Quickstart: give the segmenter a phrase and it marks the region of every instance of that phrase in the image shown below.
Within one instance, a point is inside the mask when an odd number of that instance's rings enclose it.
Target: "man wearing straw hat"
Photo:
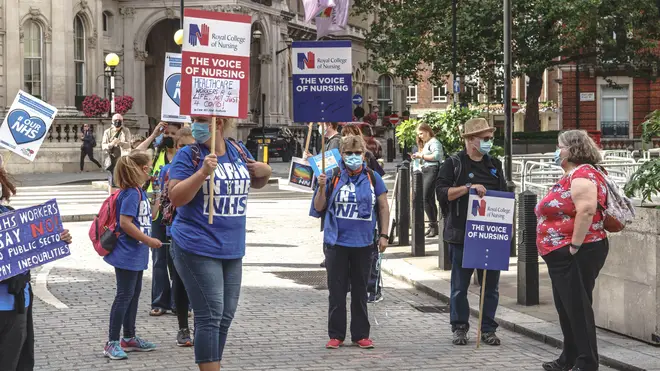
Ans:
[[[461,133],[465,143],[465,149],[451,156],[449,161],[445,161],[439,171],[436,186],[438,198],[442,207],[445,220],[443,239],[449,244],[452,263],[451,282],[450,315],[454,345],[466,345],[468,341],[470,310],[467,298],[468,289],[474,269],[462,268],[465,227],[468,210],[469,192],[473,188],[481,198],[490,190],[506,191],[506,181],[503,173],[501,161],[489,155],[492,146],[494,129],[483,117],[467,120]],[[498,325],[494,320],[499,298],[498,288],[500,272],[496,270],[488,270],[486,274],[481,341],[489,345],[500,346],[500,340],[495,333]],[[476,270],[480,283],[482,280],[483,270]]]

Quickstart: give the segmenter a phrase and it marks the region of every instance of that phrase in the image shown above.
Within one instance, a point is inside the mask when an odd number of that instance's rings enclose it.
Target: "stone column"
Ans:
[[[20,9],[19,0],[6,0],[3,8],[4,30],[4,46],[3,53],[7,52],[5,58],[6,66],[18,66],[19,73],[6,73],[2,75],[5,77],[5,85],[2,93],[4,102],[3,107],[7,108],[12,102],[15,95],[22,86],[23,66],[22,60],[23,52],[23,29],[20,21],[24,14]]]
[[[68,1],[55,1],[51,2],[52,10],[52,21],[51,19],[52,30],[44,30],[44,46],[47,70],[46,75],[50,75],[47,95],[49,102],[57,107],[61,107],[65,109],[71,108],[74,104],[75,88],[75,67],[73,61],[73,11],[72,2]],[[52,33],[52,44],[50,38],[50,33]]]

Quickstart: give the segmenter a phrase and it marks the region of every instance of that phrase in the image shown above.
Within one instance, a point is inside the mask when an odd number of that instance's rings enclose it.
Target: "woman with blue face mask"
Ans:
[[[170,167],[168,186],[170,200],[176,208],[176,216],[171,228],[171,252],[176,270],[184,284],[195,315],[195,358],[200,370],[219,370],[227,335],[238,304],[242,275],[242,259],[245,254],[246,224],[246,208],[250,188],[262,188],[267,184],[272,171],[267,164],[255,161],[243,144],[224,137],[233,123],[233,119],[218,119],[215,127],[211,127],[209,117],[196,117],[191,129],[196,143],[184,147],[178,151]],[[211,130],[216,130],[215,153],[211,153]],[[209,204],[213,205],[213,223],[209,225]],[[214,186],[213,201],[209,202],[209,185]],[[214,181],[210,184],[211,174]]]
[[[381,232],[378,241],[380,252],[384,252],[387,246],[389,237],[384,232],[389,231],[389,211],[386,186],[379,174],[367,168],[364,159],[366,148],[364,140],[358,136],[347,136],[342,138],[340,149],[343,161],[339,165],[339,171],[331,171],[318,177],[318,184],[310,210],[310,215],[317,218],[324,215],[324,246],[329,294],[329,310],[328,333],[330,339],[326,345],[327,349],[335,349],[342,345],[346,336],[346,299],[349,282],[351,286],[351,341],[362,348],[373,348],[373,342],[369,337],[370,327],[367,310],[367,287],[371,266],[374,241],[374,231],[378,222]]]

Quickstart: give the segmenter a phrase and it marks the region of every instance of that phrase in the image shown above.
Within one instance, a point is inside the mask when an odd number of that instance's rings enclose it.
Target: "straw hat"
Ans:
[[[492,133],[496,131],[496,127],[490,127],[487,121],[483,118],[474,118],[467,121],[464,125],[461,135],[464,138],[471,136],[477,135],[486,132],[490,132]]]

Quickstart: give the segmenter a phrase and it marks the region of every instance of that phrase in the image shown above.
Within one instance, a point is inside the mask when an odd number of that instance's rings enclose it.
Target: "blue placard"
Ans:
[[[17,275],[34,268],[65,257],[70,255],[69,245],[60,239],[60,234],[63,230],[58,206],[56,200],[52,199],[46,203],[5,213],[0,216],[0,281]]]
[[[325,152],[325,168],[326,172],[327,172],[339,166],[339,162],[342,160],[338,149],[334,149]],[[308,158],[309,163],[317,177],[321,174],[322,162],[322,157],[320,153],[318,155]]]
[[[472,188],[469,197],[468,210],[465,231],[463,261],[463,268],[469,268],[507,271],[509,267],[510,250],[512,241],[515,200],[514,193],[488,190],[485,196],[481,199]]]
[[[295,122],[347,122],[352,120],[352,50],[350,41],[336,41],[294,41],[292,45],[292,54],[293,106]]]
[[[363,97],[359,94],[355,94],[352,99],[352,102],[356,105],[361,105],[363,102]]]
[[[460,93],[460,82],[457,80],[453,82],[453,89],[454,93]]]

